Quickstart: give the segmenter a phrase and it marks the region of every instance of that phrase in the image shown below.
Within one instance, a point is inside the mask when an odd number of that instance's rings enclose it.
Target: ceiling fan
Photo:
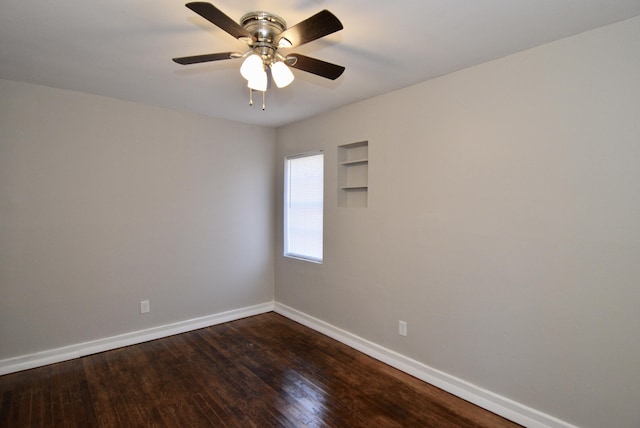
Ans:
[[[238,23],[211,4],[204,2],[191,2],[186,4],[187,7],[234,37],[247,43],[249,48],[244,52],[225,52],[174,58],[174,62],[184,65],[230,59],[245,58],[240,70],[241,74],[248,82],[250,93],[249,105],[253,105],[252,90],[261,91],[263,96],[262,110],[265,110],[265,94],[270,85],[271,80],[280,88],[285,87],[293,81],[294,77],[289,67],[308,72],[335,81],[346,69],[341,66],[296,53],[282,55],[277,49],[296,47],[326,36],[344,28],[337,17],[326,9],[287,29],[286,23],[281,17],[264,11],[251,12],[244,15]]]

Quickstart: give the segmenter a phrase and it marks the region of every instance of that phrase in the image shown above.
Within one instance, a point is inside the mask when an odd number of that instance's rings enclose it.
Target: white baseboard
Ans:
[[[273,301],[265,303],[174,323],[91,341],[7,359],[0,360],[0,375],[6,374],[73,359],[88,355],[157,339],[247,317],[273,311],[274,307]]]
[[[494,413],[529,428],[576,428],[575,426],[551,416],[477,386],[383,347],[283,304],[275,302],[274,311],[297,322],[324,334],[361,352],[413,376]]]
[[[389,365],[490,411],[529,428],[577,428],[571,424],[489,391],[388,349],[278,302],[268,302],[261,304],[147,329],[17,357],[0,361],[0,375],[16,372],[140,343],[240,319],[251,316],[273,311],[315,330]]]

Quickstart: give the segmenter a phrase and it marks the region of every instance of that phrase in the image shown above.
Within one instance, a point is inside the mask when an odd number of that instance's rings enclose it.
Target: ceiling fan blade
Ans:
[[[193,2],[185,4],[187,7],[234,37],[238,39],[242,38],[246,38],[252,41],[256,41],[253,36],[239,24],[210,3],[202,2]]]
[[[280,33],[276,41],[281,47],[298,46],[315,40],[343,29],[343,26],[336,16],[327,10],[322,11],[291,27]],[[289,43],[283,42],[285,38]]]
[[[330,63],[317,59],[298,54],[291,54],[287,56],[287,62],[291,67],[333,80],[337,79],[344,71],[345,67]],[[291,63],[288,60],[295,57],[296,61]]]
[[[179,64],[185,65],[199,63],[214,61],[230,59],[240,57],[238,56],[242,55],[234,52],[225,52],[221,53],[216,53],[176,58],[173,58],[173,61]]]

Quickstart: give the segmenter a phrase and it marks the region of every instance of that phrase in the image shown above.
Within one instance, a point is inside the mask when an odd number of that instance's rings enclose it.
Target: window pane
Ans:
[[[323,154],[315,154],[299,156],[286,159],[285,172],[285,255],[316,261],[322,261],[323,251]]]

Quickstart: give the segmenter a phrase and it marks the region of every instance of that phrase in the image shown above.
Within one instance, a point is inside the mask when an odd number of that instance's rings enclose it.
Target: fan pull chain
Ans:
[[[262,91],[262,109],[263,111],[266,110],[266,91]],[[252,106],[253,104],[253,89],[251,88],[249,88],[249,106]]]

